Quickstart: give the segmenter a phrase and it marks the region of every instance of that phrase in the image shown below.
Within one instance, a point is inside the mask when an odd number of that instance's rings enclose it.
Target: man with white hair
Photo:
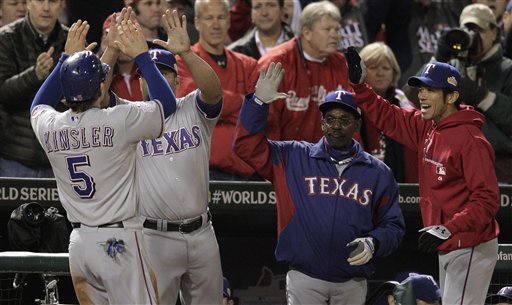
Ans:
[[[340,16],[339,9],[328,0],[312,3],[305,7],[300,16],[298,30],[296,37],[274,48],[257,62],[259,68],[266,67],[272,62],[280,62],[287,73],[279,87],[279,91],[288,93],[288,97],[274,102],[270,107],[268,135],[271,139],[280,140],[304,140],[310,142],[316,142],[322,137],[321,116],[318,106],[329,92],[339,89],[350,90],[347,73],[347,67],[344,55],[338,49],[340,38],[339,30],[340,26]]]

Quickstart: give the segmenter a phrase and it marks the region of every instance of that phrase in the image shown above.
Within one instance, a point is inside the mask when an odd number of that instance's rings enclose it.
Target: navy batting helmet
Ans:
[[[100,83],[104,81],[109,70],[109,66],[101,63],[97,56],[92,51],[82,51],[74,54],[66,59],[61,66],[60,77],[63,93],[66,100],[72,102],[80,102],[93,99],[96,95],[100,87]]]

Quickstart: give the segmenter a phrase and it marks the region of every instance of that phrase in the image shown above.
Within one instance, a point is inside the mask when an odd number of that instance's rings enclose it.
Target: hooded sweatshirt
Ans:
[[[431,120],[423,120],[420,111],[413,109],[402,109],[390,103],[373,92],[366,83],[353,85],[356,101],[366,116],[371,121],[387,135],[402,144],[418,151],[420,206],[424,226],[443,225],[452,233],[451,237],[438,247],[438,251],[450,251],[462,248],[471,247],[496,238],[500,231],[495,217],[499,208],[499,189],[494,168],[495,158],[494,150],[481,131],[485,118],[470,106],[461,106],[460,111],[452,114],[445,118],[438,124]]]

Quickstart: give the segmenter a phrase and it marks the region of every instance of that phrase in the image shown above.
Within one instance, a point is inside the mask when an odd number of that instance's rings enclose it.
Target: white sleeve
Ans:
[[[144,139],[151,139],[160,137],[162,135],[164,127],[164,115],[161,103],[157,100],[154,100],[146,102],[132,102],[114,107],[122,109],[125,114],[125,126],[127,133],[128,141],[133,142],[137,142]]]
[[[57,113],[55,109],[48,105],[44,104],[40,104],[33,109],[31,113],[31,117],[30,118],[32,127],[36,136],[41,144],[42,135],[41,130],[46,129],[48,125],[49,119],[53,114]]]

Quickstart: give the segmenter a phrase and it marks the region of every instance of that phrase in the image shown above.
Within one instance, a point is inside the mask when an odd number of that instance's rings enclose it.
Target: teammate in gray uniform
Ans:
[[[164,117],[169,116],[175,108],[175,98],[168,84],[156,68],[148,53],[148,48],[140,27],[131,23],[125,10],[118,25],[119,35],[118,47],[135,59],[142,73],[148,81],[150,96],[155,99],[148,102],[130,104],[110,109],[99,109],[100,103],[106,93],[104,81],[109,67],[101,63],[94,53],[87,51],[74,52],[83,49],[86,34],[89,27],[86,22],[77,21],[70,29],[64,55],[36,95],[31,108],[31,120],[36,136],[47,154],[56,178],[60,200],[74,229],[70,235],[69,256],[71,274],[77,297],[81,304],[159,304],[154,272],[148,262],[148,257],[143,239],[141,218],[137,216],[137,189],[135,183],[135,160],[137,143],[143,139],[159,137],[163,132]],[[70,110],[61,113],[53,109],[63,93]]]
[[[141,196],[140,212],[145,217],[144,232],[151,261],[155,267],[162,304],[175,304],[179,293],[182,304],[222,304],[223,281],[219,250],[208,209],[209,165],[211,134],[220,114],[222,105],[222,92],[220,82],[215,73],[206,62],[190,50],[190,42],[186,27],[186,17],[182,16],[181,23],[177,11],[167,11],[163,18],[169,41],[153,41],[157,44],[171,51],[156,49],[150,51],[151,56],[175,92],[179,82],[176,60],[173,53],[179,55],[188,66],[199,89],[177,100],[177,111],[165,120],[165,131],[163,137],[141,141],[137,149],[137,179]],[[147,99],[147,81],[143,75],[141,82],[143,96]],[[122,105],[123,101],[118,99],[117,103]]]

